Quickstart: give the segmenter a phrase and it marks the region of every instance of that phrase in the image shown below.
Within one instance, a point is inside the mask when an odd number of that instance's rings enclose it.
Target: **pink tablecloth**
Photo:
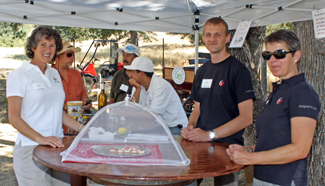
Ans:
[[[77,147],[67,156],[66,157],[63,162],[66,163],[96,163],[119,164],[125,164],[129,165],[132,164],[139,165],[162,164],[162,154],[160,150],[159,149],[158,145],[131,145],[133,146],[142,147],[146,148],[150,150],[150,153],[148,155],[136,157],[112,157],[100,155],[98,155],[93,152],[93,148],[97,146],[108,146],[111,144],[104,144],[84,143],[79,143]],[[123,144],[114,144],[114,146],[120,145],[123,146]]]

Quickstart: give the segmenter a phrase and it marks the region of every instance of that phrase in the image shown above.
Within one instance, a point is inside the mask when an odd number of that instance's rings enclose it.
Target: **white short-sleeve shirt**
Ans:
[[[7,97],[16,96],[22,97],[21,117],[28,125],[43,136],[52,136],[63,137],[62,122],[62,114],[65,96],[60,76],[57,70],[48,65],[44,75],[38,67],[28,62],[24,62],[20,68],[11,72],[7,78]],[[38,145],[38,143],[26,137],[19,132],[16,141],[16,145],[21,141],[23,146]]]
[[[158,113],[166,123],[168,127],[174,127],[181,123],[185,128],[188,124],[188,120],[185,112],[183,108],[179,97],[174,89],[169,82],[157,76],[153,75],[147,92],[142,85],[141,88],[139,100],[139,104],[145,106],[149,107]],[[132,95],[134,94],[135,88],[132,89]]]

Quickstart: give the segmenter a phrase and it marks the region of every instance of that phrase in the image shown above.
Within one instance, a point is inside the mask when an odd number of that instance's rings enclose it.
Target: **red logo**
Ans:
[[[283,100],[281,99],[283,98],[279,98],[277,101],[278,106]]]
[[[222,79],[219,83],[219,86],[222,86],[220,87],[224,86],[225,83]]]

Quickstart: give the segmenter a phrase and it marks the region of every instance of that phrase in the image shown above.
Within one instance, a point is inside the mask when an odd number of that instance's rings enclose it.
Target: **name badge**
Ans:
[[[43,83],[33,83],[32,86],[36,92],[37,91],[46,90],[46,88]]]
[[[211,88],[212,83],[212,79],[203,79],[202,81],[201,88]]]
[[[128,86],[124,84],[123,83],[120,87],[120,91],[121,90],[125,92],[127,92],[128,88]]]

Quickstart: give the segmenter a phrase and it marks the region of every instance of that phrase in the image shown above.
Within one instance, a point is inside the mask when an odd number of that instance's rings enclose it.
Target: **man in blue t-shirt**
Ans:
[[[245,128],[253,122],[253,101],[255,97],[250,74],[246,66],[229,54],[226,49],[226,45],[230,40],[230,36],[227,24],[222,18],[211,18],[205,24],[202,38],[208,50],[210,51],[211,59],[199,68],[195,76],[190,97],[195,101],[194,109],[189,119],[188,127],[184,128],[181,133],[182,137],[191,141],[201,142],[208,141],[215,141],[243,145],[244,141],[242,136]],[[215,178],[215,185],[237,185],[238,175],[238,171],[237,173]]]

